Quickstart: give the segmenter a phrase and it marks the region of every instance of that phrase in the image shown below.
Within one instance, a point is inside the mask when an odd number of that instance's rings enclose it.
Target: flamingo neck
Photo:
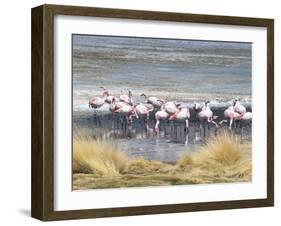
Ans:
[[[141,95],[145,98],[146,101],[148,99],[146,95],[144,94]]]

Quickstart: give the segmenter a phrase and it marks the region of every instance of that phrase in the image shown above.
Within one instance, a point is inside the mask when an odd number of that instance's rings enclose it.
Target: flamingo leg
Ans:
[[[206,123],[204,123],[203,130],[203,135],[205,139],[206,137]]]
[[[239,118],[238,116],[237,120],[241,120],[245,113],[240,113]]]
[[[215,121],[211,120],[210,123],[214,124],[216,128],[219,128],[218,122],[217,124]]]
[[[187,120],[189,119],[185,120],[185,126],[184,130],[187,134],[189,131],[189,120]]]
[[[219,124],[221,127],[223,123],[227,123],[229,121],[225,120],[221,120],[219,123]]]
[[[97,119],[97,123],[100,128],[101,126],[101,118],[99,116]],[[100,116],[101,116],[101,115],[100,114]]]
[[[129,114],[127,117],[127,125],[130,126],[132,125],[133,118],[132,114]]]
[[[116,124],[118,130],[120,127],[120,118],[118,114],[117,117],[116,121],[117,123]]]
[[[240,129],[241,137],[241,141],[243,138],[243,128],[244,128],[241,122],[240,125]]]
[[[238,121],[234,120],[233,121],[234,132],[237,133],[237,122]]]
[[[230,118],[229,125],[229,130],[233,130],[232,129],[233,118]]]
[[[159,127],[160,121],[157,119],[155,126],[155,129],[156,133],[159,133]]]
[[[97,122],[97,118],[96,109],[94,107],[94,116],[93,114],[94,118],[94,123],[96,126]]]
[[[166,126],[167,122],[165,120],[163,124],[164,126],[164,134],[166,137],[167,133]]]
[[[186,146],[189,142],[189,136],[187,132],[186,135],[185,140],[185,144]]]
[[[126,119],[126,116],[122,115],[121,120],[121,126],[122,130],[125,130],[125,126],[126,122],[125,123]]]
[[[147,133],[149,130],[148,122],[145,122],[145,129]]]
[[[143,120],[145,132],[149,131],[148,130],[147,118],[143,118]]]
[[[179,112],[176,112],[170,116],[169,119],[170,120],[174,120],[176,117],[178,113]]]
[[[202,138],[202,132],[203,128],[202,123],[200,123],[199,128],[200,137]]]

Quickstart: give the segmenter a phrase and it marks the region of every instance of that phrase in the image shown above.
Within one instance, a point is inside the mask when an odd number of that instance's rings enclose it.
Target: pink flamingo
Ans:
[[[136,114],[134,107],[128,104],[120,108],[115,110],[115,113],[120,113],[124,115],[125,115],[127,123],[130,124],[131,124],[132,120],[132,117],[137,115]]]
[[[116,102],[115,97],[110,105],[110,111],[114,113],[119,113],[125,116],[126,118],[127,123],[131,124],[130,123],[132,122],[132,118],[133,116],[137,116],[135,110],[134,106],[131,105],[127,103],[120,101]]]
[[[124,94],[123,95],[123,90],[121,90],[121,94],[119,98],[120,101],[123,102],[127,103],[131,105],[133,105],[132,94],[131,90],[128,91],[128,95]]]
[[[101,123],[99,119],[97,118],[97,114],[96,110],[102,107],[104,104],[105,103],[103,98],[97,97],[92,97],[89,101],[89,108],[94,108],[94,122],[97,123]]]
[[[104,87],[102,86],[99,88],[103,89],[103,95],[105,98],[105,102],[109,104],[111,104],[113,100],[115,97],[115,96],[109,94],[109,91]]]
[[[200,132],[203,124],[204,138],[206,135],[206,125],[210,125],[208,124],[210,123],[214,124],[218,129],[219,125],[214,121],[213,113],[209,106],[210,101],[206,101],[204,105],[196,103],[195,102],[194,108],[193,108],[196,113],[200,123]]]
[[[114,113],[117,109],[119,109],[128,105],[126,102],[118,101],[116,97],[115,96],[112,100],[112,101],[110,105],[109,110]]]
[[[197,116],[199,120],[201,123],[205,122],[209,123],[212,122],[213,113],[210,108],[209,105],[209,101],[206,101],[204,105],[196,103],[195,102],[194,109],[196,113],[197,111]]]
[[[190,117],[190,112],[188,108],[186,107],[181,107],[180,105],[179,110],[179,111],[169,117],[169,120],[176,121],[185,121],[185,131],[187,131],[189,127],[189,121],[188,121]]]
[[[243,129],[242,124],[250,122],[252,119],[252,112],[246,112],[242,114],[242,115],[235,111],[233,106],[229,106],[224,112],[224,117],[227,119],[221,121],[220,124],[224,123],[228,123],[228,127],[231,131],[232,127],[232,123],[236,121],[240,123],[241,129],[241,135]]]
[[[150,96],[152,97],[147,97],[144,93],[139,96],[143,96],[145,98],[146,102],[146,103],[151,104],[156,108],[160,108],[165,101],[156,97]]]
[[[240,114],[240,117],[244,116],[242,115],[246,113],[246,108],[242,105],[240,101],[237,100],[239,99],[235,99],[234,101],[233,108],[234,106],[234,111]]]
[[[238,121],[240,123],[240,127],[241,139],[243,136],[243,132],[245,125],[246,125],[252,121],[252,112],[245,112],[242,117],[239,118]]]
[[[115,113],[115,111],[122,108],[123,106],[124,108],[127,104],[128,103],[118,101],[116,97],[115,96],[112,100],[112,101],[109,106],[110,113],[111,111],[112,113],[113,119],[112,126],[114,129],[114,123],[115,125],[114,121],[116,111]],[[119,123],[119,122],[118,120],[117,123],[117,127]]]
[[[105,102],[103,98],[97,97],[92,97],[89,101],[89,108],[94,108],[95,113],[96,113],[96,109],[97,109],[103,106]]]
[[[232,125],[235,120],[239,119],[240,115],[239,113],[234,110],[234,106],[229,106],[224,112],[224,117],[227,119],[225,120],[220,121],[220,125],[225,122],[229,123],[228,124],[228,127],[231,131],[232,127]]]
[[[139,104],[135,106],[136,117],[139,118],[139,117],[143,119],[144,121],[145,129],[147,130],[149,129],[148,124],[149,117],[149,113],[154,110],[154,108],[152,104]]]
[[[241,118],[239,119],[242,121],[246,121],[244,122],[248,121],[251,121],[252,119],[252,112],[245,112]]]
[[[172,101],[164,103],[161,107],[161,110],[165,111],[170,115],[172,115],[178,112],[179,112],[179,108],[177,108],[181,105],[179,103],[173,102]]]
[[[147,121],[149,118],[149,112],[153,111],[154,109],[154,108],[152,104],[139,104],[135,106],[136,115],[139,117],[145,118]]]
[[[164,110],[160,110],[156,112],[155,115],[156,122],[155,126],[155,130],[158,134],[159,132],[159,125],[161,120],[167,120],[169,118],[169,114]]]
[[[167,102],[163,104],[162,103],[161,109],[155,113],[156,124],[155,125],[155,130],[158,134],[159,130],[159,125],[161,120],[165,120],[172,116],[180,111],[178,107],[181,105],[175,102]]]

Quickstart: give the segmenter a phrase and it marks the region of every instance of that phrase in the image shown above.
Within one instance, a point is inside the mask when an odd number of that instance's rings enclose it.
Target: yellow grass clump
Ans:
[[[194,161],[192,155],[188,152],[186,152],[183,156],[177,163],[177,164],[179,168],[184,168],[182,169],[190,168],[194,163]]]
[[[210,139],[207,142],[193,157],[195,164],[207,167],[208,168],[212,168],[216,166],[217,165],[228,166],[232,165],[236,163],[240,160],[242,159],[242,153],[243,151],[241,146],[240,141],[235,135],[230,134],[226,132],[223,132],[217,136]]]
[[[130,158],[124,153],[118,145],[114,144],[111,140],[91,137],[78,131],[75,135],[73,142],[73,157],[74,189],[86,189],[95,188],[118,187],[147,186],[161,185],[205,183],[239,182],[251,180],[252,171],[251,154],[251,142],[241,143],[240,139],[234,135],[227,132],[223,132],[214,137],[209,138],[205,145],[199,148],[199,150],[192,153],[188,151],[176,164],[172,164],[141,158]]]
[[[126,172],[130,174],[148,174],[160,172],[162,170],[166,167],[170,166],[160,161],[157,161],[147,160],[141,157],[142,158],[132,159],[130,160],[127,167]]]
[[[252,170],[251,163],[251,146],[250,142],[242,144],[239,138],[234,135],[224,131],[215,137],[210,138],[205,145],[201,147],[198,151],[192,154],[187,152],[178,162],[177,164],[179,168],[184,169],[189,168],[188,174],[190,178],[195,178],[199,183],[222,182],[249,181],[251,180],[251,174]]]
[[[89,137],[83,137],[78,135],[73,138],[73,173],[92,173],[97,175],[106,176],[117,176],[125,170],[128,159],[127,156],[123,153],[119,147],[112,142],[107,140],[97,139],[95,140]]]

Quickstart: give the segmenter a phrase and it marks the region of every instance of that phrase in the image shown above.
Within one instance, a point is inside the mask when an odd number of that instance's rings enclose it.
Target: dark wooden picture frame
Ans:
[[[32,9],[32,188],[31,213],[32,217],[45,221],[56,220],[108,217],[133,215],[154,214],[210,210],[242,208],[274,206],[274,19],[269,19],[236,17],[175,13],[113,9],[69,6],[51,5],[43,5]],[[54,211],[54,142],[53,138],[54,130],[54,55],[54,15],[89,16],[148,20],[186,22],[231,25],[263,27],[267,28],[267,198],[263,199],[255,199],[232,201],[205,202],[203,203],[184,203],[164,205],[114,208],[90,209],[84,210]]]

